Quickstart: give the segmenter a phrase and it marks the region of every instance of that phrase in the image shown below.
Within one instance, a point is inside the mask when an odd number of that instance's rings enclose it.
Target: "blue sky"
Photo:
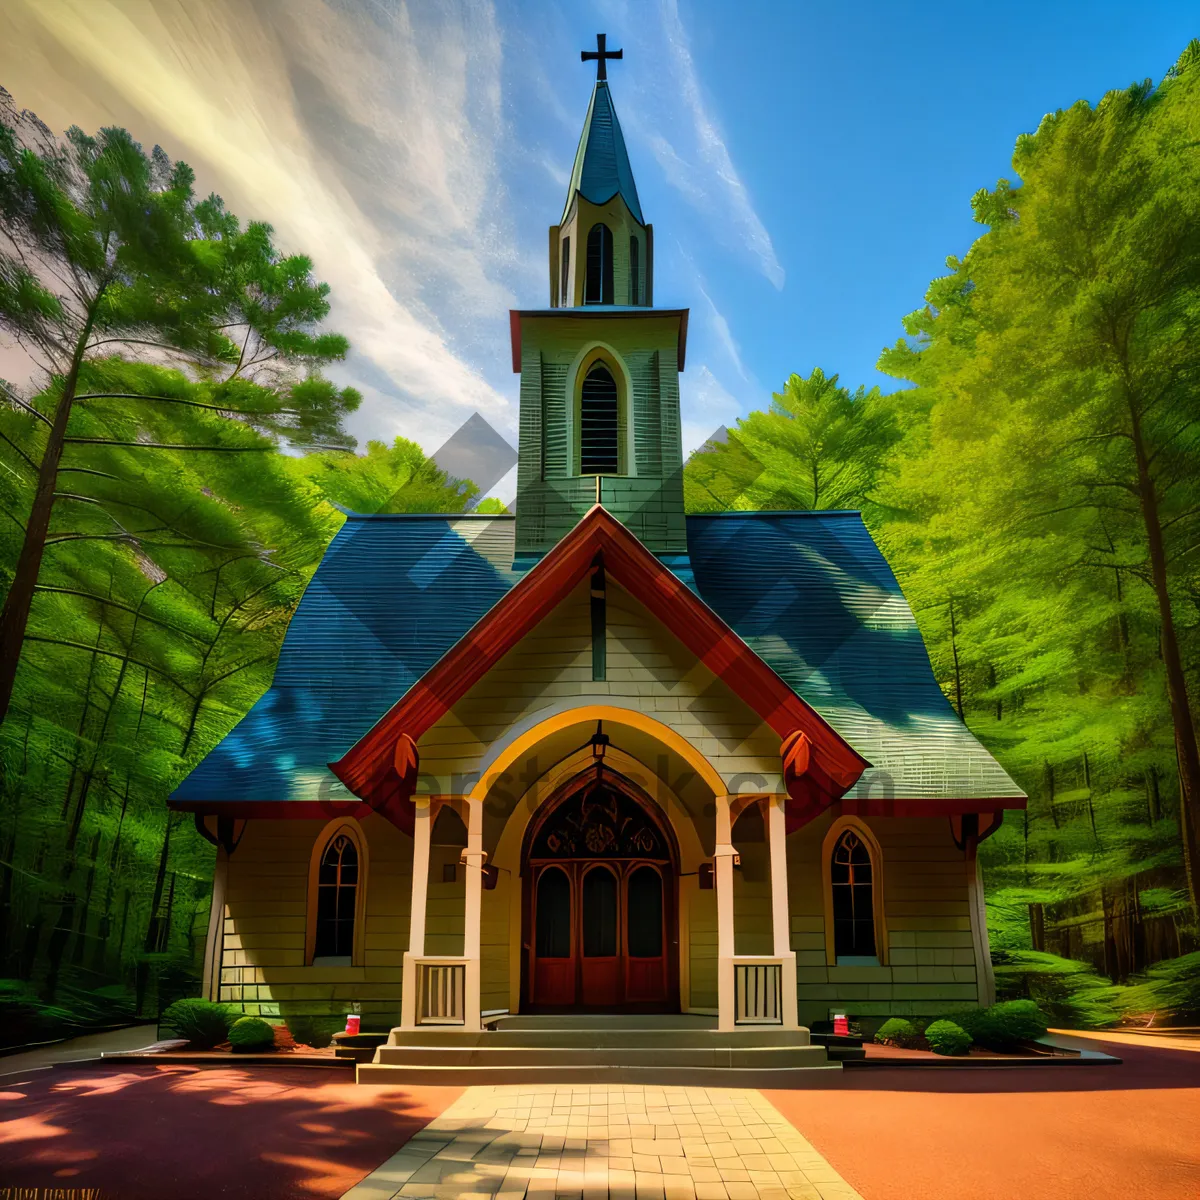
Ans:
[[[789,373],[819,366],[850,384],[897,386],[873,368],[950,254],[962,254],[981,230],[970,220],[970,195],[1009,173],[1013,143],[1049,111],[1165,71],[1200,28],[1200,11],[1191,3],[1010,3],[1005,6],[688,0],[230,0],[153,0],[135,10],[121,0],[13,0],[0,15],[0,82],[55,130],[116,122],[196,167],[201,188],[219,190],[239,214],[273,221],[282,245],[309,253],[334,290],[334,321],[351,336],[355,353],[337,372],[367,397],[352,426],[360,440],[406,435],[432,451],[475,411],[515,442],[517,382],[509,368],[507,309],[547,303],[546,229],[558,217],[595,70],[578,59],[601,29],[626,55],[609,74],[646,215],[655,226],[657,302],[692,308],[688,366],[681,386],[688,448],[718,426],[767,403]]]

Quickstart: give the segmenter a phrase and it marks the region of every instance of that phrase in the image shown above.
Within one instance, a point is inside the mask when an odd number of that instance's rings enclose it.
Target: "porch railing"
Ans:
[[[735,1025],[783,1025],[782,981],[783,977],[783,963],[778,959],[755,957],[737,957],[734,961]]]
[[[465,1023],[466,959],[462,958],[417,959],[416,966],[416,1023],[420,1025],[461,1025]]]

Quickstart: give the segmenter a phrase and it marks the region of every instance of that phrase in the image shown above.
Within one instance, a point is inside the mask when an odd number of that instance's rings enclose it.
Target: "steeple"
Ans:
[[[583,51],[582,59],[597,61],[597,75],[575,159],[562,220],[549,230],[550,308],[511,312],[513,370],[520,373],[520,441],[517,492],[516,554],[530,563],[561,540],[596,503],[621,522],[655,555],[674,561],[686,556],[678,377],[684,363],[688,311],[653,308],[653,227],[645,223],[606,75],[606,62],[623,57],[620,50],[608,51],[604,35],[597,36],[597,51]]]
[[[581,51],[581,59],[597,61],[597,76],[574,161],[560,225],[551,227],[549,247],[550,302],[553,307],[602,306],[650,306],[653,302],[653,229],[644,221],[630,162],[607,78],[607,61],[623,58],[623,50],[608,51],[605,34],[598,34],[596,51]]]
[[[570,179],[562,220],[565,222],[577,193],[594,205],[604,205],[616,195],[620,195],[638,224],[644,224],[635,184],[623,136],[607,81],[602,79],[596,82],[588,108]]]

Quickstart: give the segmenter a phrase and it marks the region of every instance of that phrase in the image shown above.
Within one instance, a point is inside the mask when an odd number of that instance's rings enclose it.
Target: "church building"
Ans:
[[[560,219],[549,228],[548,305],[511,312],[512,369],[520,375],[519,467],[514,515],[348,515],[293,614],[270,689],[169,798],[219,847],[204,972],[207,994],[253,1015],[361,1013],[364,1028],[393,1029],[392,1042],[456,1030],[482,1040],[499,1014],[630,1014],[727,1033],[772,1026],[807,1046],[807,1027],[843,1013],[871,1024],[892,1015],[935,1015],[994,1001],[977,847],[1026,797],[953,712],[937,683],[910,607],[857,511],[684,513],[679,378],[685,367],[689,311],[655,307],[655,236],[642,208],[604,67],[615,56],[600,42],[594,86]]]

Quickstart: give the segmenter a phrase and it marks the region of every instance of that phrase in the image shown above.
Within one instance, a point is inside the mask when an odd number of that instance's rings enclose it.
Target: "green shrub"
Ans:
[[[1007,1050],[1022,1042],[1037,1039],[1045,1034],[1048,1026],[1045,1015],[1033,1000],[1013,1000],[999,1003],[985,1010],[969,1010],[953,1014],[953,1020],[969,1034],[977,1044],[995,1050]]]
[[[920,1045],[921,1035],[910,1021],[902,1018],[891,1018],[882,1025],[875,1035],[875,1041],[880,1044],[891,1045],[904,1048],[914,1048]]]
[[[964,1055],[972,1045],[973,1039],[962,1027],[950,1020],[943,1019],[932,1022],[925,1031],[925,1037],[932,1052],[943,1055]]]
[[[264,1051],[273,1049],[275,1044],[275,1033],[273,1027],[266,1021],[260,1018],[247,1016],[239,1019],[231,1026],[228,1037],[233,1050],[243,1052]]]
[[[161,1023],[181,1037],[187,1038],[190,1044],[199,1048],[210,1049],[227,1040],[235,1015],[226,1006],[199,998],[180,999],[171,1004],[162,1015]]]
[[[315,1048],[323,1048],[331,1045],[333,1034],[344,1028],[344,1017],[312,1015],[305,1014],[286,1017],[286,1025],[296,1042]]]

